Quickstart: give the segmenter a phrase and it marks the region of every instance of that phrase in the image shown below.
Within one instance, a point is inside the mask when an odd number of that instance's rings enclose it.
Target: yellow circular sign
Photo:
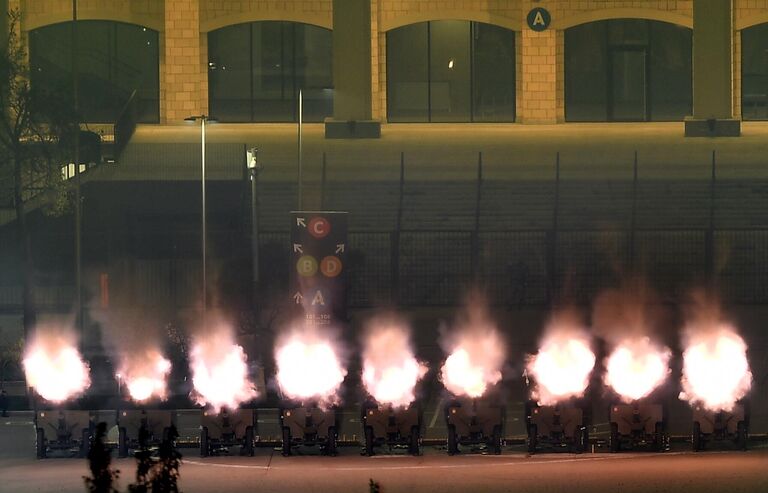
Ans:
[[[318,267],[317,261],[313,256],[307,255],[302,255],[298,260],[296,266],[297,271],[301,276],[305,277],[309,277],[314,276],[317,271]]]

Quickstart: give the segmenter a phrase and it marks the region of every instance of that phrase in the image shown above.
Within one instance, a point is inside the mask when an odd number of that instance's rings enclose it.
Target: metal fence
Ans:
[[[768,303],[768,230],[718,230],[711,237],[708,230],[686,230],[586,231],[503,231],[483,231],[479,233],[460,231],[350,232],[349,277],[349,306],[364,307],[390,303],[411,306],[439,306],[456,304],[471,286],[483,289],[493,304],[512,306],[549,304],[554,299],[565,299],[575,302],[589,302],[602,290],[616,285],[629,273],[643,276],[663,300],[678,301],[693,288],[714,280],[727,300],[739,303]],[[285,251],[284,258],[262,259],[262,263],[288,263],[288,233],[272,232],[261,243],[272,252]],[[267,285],[281,284],[281,278],[263,280]],[[716,265],[709,265],[710,249],[717,260]],[[287,271],[273,270],[274,275],[287,277]]]
[[[715,153],[697,165],[696,178],[677,179],[663,166],[646,174],[634,154],[608,170],[614,174],[622,165],[620,177],[606,180],[602,173],[569,161],[563,167],[558,153],[548,166],[530,168],[499,178],[499,161],[493,178],[486,178],[482,153],[462,171],[462,178],[448,178],[432,172],[408,175],[405,156],[377,169],[383,177],[352,178],[327,172],[334,165],[323,156],[319,200],[323,208],[350,211],[348,266],[348,302],[353,308],[379,305],[436,306],[457,304],[470,286],[484,289],[493,304],[512,306],[543,305],[559,299],[587,303],[603,289],[617,285],[628,273],[642,275],[664,300],[678,300],[693,287],[714,282],[728,302],[768,304],[768,179],[750,171],[735,173],[735,165],[724,166],[720,178]],[[177,307],[193,306],[200,285],[199,231],[193,229],[197,204],[188,206],[195,211],[177,224],[159,211],[156,223],[137,218],[136,225],[121,232],[120,243],[129,245],[117,254],[99,252],[109,250],[108,241],[96,241],[102,233],[85,232],[84,245],[100,255],[100,268],[106,268],[131,281],[131,297],[138,305],[164,300]],[[287,289],[291,255],[286,215],[296,195],[296,184],[274,179],[261,188],[259,246],[261,282],[273,294]],[[223,220],[209,217],[210,268],[224,263],[248,290],[250,283],[250,210],[237,210],[234,204]],[[0,290],[0,305],[19,305],[19,290]],[[241,194],[242,183],[230,182],[230,195]],[[37,297],[52,305],[67,305],[45,294]],[[122,255],[129,257],[124,266],[114,261]],[[96,257],[83,261],[96,263]]]

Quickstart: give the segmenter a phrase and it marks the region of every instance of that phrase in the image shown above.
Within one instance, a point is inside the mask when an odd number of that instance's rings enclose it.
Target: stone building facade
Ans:
[[[714,0],[706,2],[687,0],[624,1],[543,0],[369,0],[370,26],[347,26],[342,36],[351,36],[356,29],[365,29],[364,38],[370,41],[370,63],[365,66],[350,66],[347,61],[334,59],[334,63],[345,63],[345,69],[370,75],[368,108],[364,108],[367,118],[387,123],[387,33],[396,28],[419,22],[439,20],[465,20],[497,25],[514,31],[516,44],[516,121],[525,124],[551,124],[565,121],[565,30],[589,22],[613,19],[646,19],[691,28],[702,39],[710,37],[707,31],[713,23],[700,21],[701,30],[695,27],[696,10],[701,19],[718,18],[714,24],[728,23],[731,41],[730,52],[730,85],[727,92],[732,110],[730,115],[710,115],[705,107],[693,109],[696,118],[740,119],[741,113],[741,32],[750,27],[768,22],[768,0]],[[77,0],[77,19],[110,20],[146,26],[159,32],[160,120],[161,124],[172,124],[191,114],[208,113],[208,32],[227,26],[254,21],[275,20],[302,23],[333,29],[334,20],[343,22],[350,5],[362,0]],[[19,7],[23,13],[22,31],[29,32],[44,26],[72,20],[73,2],[69,0],[8,0],[9,7]],[[546,8],[552,20],[545,30],[535,31],[528,26],[527,17],[531,9]],[[694,93],[708,81],[697,81],[694,74]],[[708,55],[701,46],[694,58]],[[730,12],[730,18],[719,19],[722,11]],[[720,11],[710,9],[712,4],[719,4]],[[337,86],[336,97],[345,97]],[[335,119],[346,120],[345,115],[334,115]]]

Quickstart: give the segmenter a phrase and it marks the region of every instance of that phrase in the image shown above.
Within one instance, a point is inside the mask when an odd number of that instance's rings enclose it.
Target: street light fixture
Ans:
[[[202,256],[202,307],[203,321],[205,322],[207,311],[207,272],[206,268],[207,254],[207,235],[206,212],[206,175],[205,171],[206,163],[206,134],[205,132],[206,122],[216,122],[217,119],[208,115],[203,114],[201,115],[195,115],[185,118],[185,121],[194,122],[201,121],[201,198],[202,196],[201,220],[202,230],[201,234]]]

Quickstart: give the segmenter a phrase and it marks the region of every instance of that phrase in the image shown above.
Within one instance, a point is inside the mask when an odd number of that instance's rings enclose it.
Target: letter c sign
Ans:
[[[323,217],[318,216],[311,219],[307,226],[308,231],[313,237],[318,239],[323,238],[329,234],[331,230],[331,227],[329,221]]]

